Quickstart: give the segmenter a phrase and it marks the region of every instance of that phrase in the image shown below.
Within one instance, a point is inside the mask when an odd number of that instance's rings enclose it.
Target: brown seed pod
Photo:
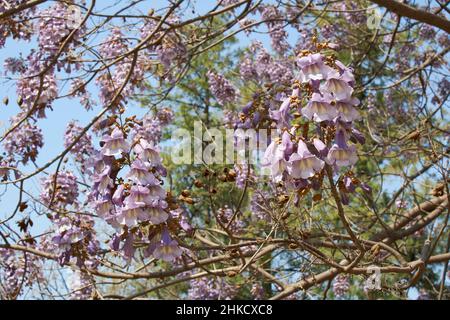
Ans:
[[[235,178],[237,175],[235,171],[236,170],[231,169],[230,171],[229,169],[228,175]]]
[[[200,180],[196,179],[194,182],[194,185],[198,188],[200,188],[204,186],[204,185]]]
[[[289,196],[287,195],[281,195],[277,197],[277,199],[280,204],[284,204],[285,203],[289,200]]]

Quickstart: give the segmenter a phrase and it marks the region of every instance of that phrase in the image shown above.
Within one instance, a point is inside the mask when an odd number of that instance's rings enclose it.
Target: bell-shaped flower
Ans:
[[[140,219],[141,218],[145,217],[145,213],[143,208],[141,207],[130,207],[126,206],[123,208],[121,208],[117,215],[116,219],[117,219],[118,223],[125,225],[129,227],[133,227],[137,225]]]
[[[152,143],[150,143],[146,140],[141,138],[139,141],[139,143],[135,145],[134,150],[134,151],[137,155],[142,161],[149,162],[152,166],[156,166],[160,164],[161,164],[161,159],[158,148]]]
[[[113,207],[110,200],[106,198],[104,199],[103,199],[95,201],[94,206],[94,208],[98,216],[99,215],[101,217],[106,217],[110,215],[113,209]]]
[[[323,80],[327,78],[332,69],[323,62],[323,58],[321,54],[317,53],[315,54],[309,55],[298,59],[297,62],[298,65],[301,69],[300,74],[300,78],[303,83],[309,82],[311,80]]]
[[[102,148],[102,151],[103,155],[108,156],[114,156],[119,155],[123,152],[128,152],[130,147],[128,143],[124,138],[123,132],[118,128],[115,128],[112,132],[110,136],[107,135],[103,137],[102,142],[103,140],[104,144]]]
[[[112,197],[112,201],[115,205],[122,206],[123,204],[124,191],[125,191],[124,185],[120,184],[116,189]]]
[[[316,149],[322,157],[325,157],[328,153],[328,149],[326,145],[319,139],[318,138],[314,138],[313,140],[313,144]]]
[[[301,110],[302,114],[307,118],[316,122],[329,121],[333,120],[338,114],[337,109],[331,105],[332,98],[329,94],[322,95],[318,93],[313,93],[311,100],[308,103],[306,107]]]
[[[143,207],[147,205],[151,204],[153,199],[150,196],[150,191],[148,188],[141,186],[132,186],[130,192],[130,193],[125,199],[123,202],[126,207],[129,208],[134,208]]]
[[[128,173],[126,177],[132,181],[138,184],[144,185],[151,184],[159,184],[159,182],[156,178],[153,173],[150,172],[150,167],[144,163],[144,162],[139,159],[135,159],[131,165],[131,169],[129,173]]]
[[[341,75],[341,79],[345,81],[351,85],[355,82],[355,79],[353,74],[353,70],[344,65],[341,61],[337,60],[336,59],[335,64],[339,70],[339,74]]]
[[[343,78],[337,71],[332,71],[328,76],[326,81],[321,86],[321,92],[325,92],[331,94],[335,99],[340,101],[343,100],[347,100],[351,99],[351,96],[353,92],[353,88]]]
[[[286,157],[292,153],[293,144],[292,144],[289,133],[285,131],[282,136],[281,141],[276,139],[271,142],[271,143],[265,151],[262,163],[263,168],[268,169],[273,179],[277,182],[281,181],[283,174],[287,167]]]
[[[113,181],[110,177],[109,174],[111,170],[109,166],[106,166],[102,172],[94,174],[94,175],[93,179],[94,183],[93,189],[97,191],[100,194],[104,195],[108,193],[109,193],[110,189],[114,184],[113,185]]]
[[[324,162],[311,153],[308,149],[306,145],[301,139],[298,143],[298,150],[290,156],[287,168],[289,175],[297,179],[306,179],[312,177],[315,173],[321,171],[324,165]]]
[[[146,214],[148,218],[148,220],[152,222],[154,224],[160,224],[166,221],[169,217],[168,213],[163,209],[161,207],[155,206],[157,207],[148,207],[146,210]]]
[[[327,162],[331,165],[336,165],[337,168],[354,165],[358,158],[356,152],[356,147],[353,145],[347,145],[345,134],[343,130],[339,130],[336,134],[335,144],[331,148],[328,154],[327,158]]]
[[[347,122],[351,122],[360,118],[360,115],[358,111],[354,106],[358,105],[360,101],[356,98],[352,98],[350,99],[338,101],[336,103],[336,107],[340,120]]]
[[[164,230],[162,234],[160,243],[156,246],[153,252],[153,256],[157,259],[160,259],[167,262],[172,262],[176,259],[182,255],[182,251],[178,244],[176,240],[172,240],[167,230]]]
[[[285,98],[279,109],[274,111],[275,110],[269,110],[270,118],[276,121],[277,121],[279,127],[290,127],[289,121],[291,120],[290,110],[292,99],[293,99],[299,96],[299,88],[294,88],[290,97]]]

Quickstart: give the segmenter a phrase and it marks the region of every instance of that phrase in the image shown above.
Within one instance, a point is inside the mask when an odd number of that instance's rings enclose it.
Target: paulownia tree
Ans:
[[[449,295],[447,266],[450,259],[448,157],[449,126],[448,119],[450,86],[446,56],[450,48],[449,5],[444,1],[359,1],[245,0],[191,1],[187,0],[135,1],[6,0],[0,2],[0,53],[4,62],[2,71],[3,99],[0,167],[2,211],[0,215],[0,298],[5,299],[345,299],[447,299]]]

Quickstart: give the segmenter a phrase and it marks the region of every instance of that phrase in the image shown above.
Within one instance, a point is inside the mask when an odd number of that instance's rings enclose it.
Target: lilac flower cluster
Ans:
[[[181,65],[187,54],[187,49],[185,45],[178,34],[174,30],[169,31],[165,30],[163,26],[156,32],[157,23],[154,21],[156,20],[148,19],[141,29],[141,38],[146,39],[152,35],[149,41],[153,41],[156,39],[162,38],[159,43],[148,46],[148,51],[152,54],[156,54],[156,55],[164,70],[164,77],[171,79],[176,70],[176,67]],[[175,16],[171,16],[167,18],[167,23],[173,25],[179,23],[179,19]]]
[[[337,3],[336,2],[336,6],[340,6],[341,11],[342,10],[344,18],[346,19],[348,23],[357,25],[365,23],[367,19],[366,15],[366,11],[364,9],[358,8],[358,4],[354,2],[349,2],[345,1],[341,3],[343,4]]]
[[[13,159],[18,156],[20,158],[16,160],[23,162],[21,163],[26,164],[30,161],[34,162],[38,155],[39,149],[43,147],[43,137],[41,129],[35,125],[31,124],[29,120],[25,120],[8,135],[3,142],[3,146],[9,158]],[[10,122],[13,127],[21,118],[20,113],[19,115],[10,119]]]
[[[419,35],[422,39],[427,40],[433,39],[436,35],[436,30],[431,26],[427,24],[423,24],[420,28],[419,31]]]
[[[54,57],[59,51],[66,52],[70,50],[69,46],[62,47],[63,43],[72,31],[74,33],[72,39],[69,43],[72,47],[78,44],[80,40],[80,37],[84,30],[79,24],[80,21],[75,20],[82,18],[77,16],[77,12],[73,12],[75,7],[72,7],[64,3],[57,2],[53,5],[43,10],[39,14],[40,18],[38,22],[38,42],[40,53],[43,56],[47,59]],[[70,66],[68,65],[65,71],[70,72]],[[61,61],[58,61],[58,65],[61,66]]]
[[[349,279],[347,275],[343,274],[340,274],[335,277],[333,284],[333,291],[336,297],[341,297],[345,295],[348,291],[350,287]]]
[[[115,59],[120,58],[120,61],[115,64],[113,68],[103,71],[100,76],[95,80],[100,89],[100,101],[105,106],[109,105],[113,100],[116,95],[118,90],[122,87],[126,80],[132,66],[132,60],[131,56],[121,57],[123,54],[127,53],[129,49],[129,45],[128,41],[124,36],[122,32],[119,28],[114,28],[110,34],[100,46],[99,51],[103,58],[108,62],[110,62]],[[133,95],[137,88],[143,89],[144,72],[145,73],[147,61],[143,54],[140,54],[136,62],[129,80],[121,92],[120,97],[122,100]]]
[[[91,136],[87,132],[82,134],[84,128],[78,125],[77,121],[70,121],[67,126],[64,137],[64,147],[67,148],[74,142],[76,138],[81,137],[69,151],[74,157],[75,161],[79,162],[83,173],[85,171],[84,162],[94,153],[94,149]]]
[[[32,287],[34,283],[43,282],[42,266],[40,260],[34,254],[24,254],[8,248],[0,248],[0,298],[5,299],[15,299],[21,294],[26,287]]]
[[[288,59],[277,59],[271,56],[269,52],[263,47],[262,43],[256,41],[249,47],[249,52],[244,55],[239,67],[240,74],[243,79],[247,81],[251,80],[260,83],[268,82],[273,84],[278,83],[290,83],[293,78],[293,66]]]
[[[143,117],[142,124],[138,124],[134,126],[131,132],[135,137],[135,139],[143,138],[145,140],[155,145],[159,144],[160,140],[161,140],[164,127],[168,126],[173,120],[174,114],[172,110],[168,108],[162,108],[157,111],[154,115],[149,114]]]
[[[62,265],[68,264],[72,258],[76,259],[75,263],[79,267],[97,268],[98,263],[96,259],[99,249],[99,243],[96,238],[96,234],[94,230],[94,222],[91,217],[82,214],[58,216],[52,220],[55,227],[55,233],[51,240],[56,246],[59,253],[58,261]]]
[[[228,226],[229,231],[233,233],[233,234],[237,234],[242,233],[245,227],[245,222],[241,220],[239,215],[236,215],[231,223],[230,222],[233,217],[233,210],[226,206],[218,209],[217,214],[217,218],[224,226]]]
[[[357,160],[356,149],[355,145],[348,143],[352,140],[363,143],[364,139],[360,133],[352,127],[352,122],[359,118],[359,113],[355,107],[360,101],[353,96],[354,77],[351,70],[338,60],[332,61],[328,60],[320,53],[312,53],[298,59],[297,63],[300,68],[299,79],[294,82],[294,88],[291,95],[284,100],[279,109],[271,112],[271,117],[280,130],[281,137],[272,141],[265,152],[263,164],[269,171],[274,181],[278,182],[284,181],[296,188],[304,187],[311,183],[315,183],[314,179],[319,178],[326,163],[336,171],[343,167],[349,167],[355,164]],[[298,124],[299,120],[309,124],[316,124],[319,135],[310,139],[297,128],[305,126]],[[293,117],[293,112],[304,117]],[[305,93],[302,97],[301,88],[305,89]],[[307,103],[302,107],[304,97]]]
[[[69,285],[71,291],[70,298],[72,300],[87,300],[92,297],[93,289],[92,281],[89,275],[78,271],[74,271],[71,277]]]
[[[270,208],[269,204],[268,199],[270,199],[270,193],[266,191],[262,191],[258,190],[253,193],[253,194],[250,202],[252,215],[254,215],[258,221],[270,221],[271,218],[269,214],[265,208]]]
[[[144,253],[166,261],[171,261],[180,256],[182,252],[177,242],[170,237],[169,227],[174,224],[166,198],[166,192],[161,186],[163,178],[166,174],[158,148],[154,141],[148,139],[147,122],[129,119],[127,125],[133,128],[128,133],[118,126],[111,128],[109,133],[104,135],[101,143],[102,149],[94,154],[91,165],[93,169],[93,187],[88,199],[93,205],[97,214],[118,230],[110,246],[115,250],[120,250],[120,243],[124,241],[122,249],[128,258],[132,258],[135,251],[134,242],[138,240],[148,243]],[[149,235],[144,236],[143,229],[149,229],[145,232]]]
[[[260,6],[259,9],[263,20],[267,26],[269,31],[269,35],[271,39],[271,44],[273,49],[278,53],[282,55],[288,51],[290,47],[287,41],[287,33],[284,27],[285,27],[284,17],[278,8],[272,5],[268,5],[266,6]]]
[[[42,181],[42,186],[41,199],[44,204],[48,207],[56,207],[64,209],[68,206],[77,204],[77,199],[79,194],[78,187],[77,178],[72,172],[68,171],[59,171],[55,174],[50,175]]]
[[[228,103],[233,103],[236,99],[238,94],[238,90],[232,85],[230,81],[226,79],[223,75],[216,73],[212,71],[208,71],[207,75],[210,89],[213,95],[219,103],[222,106]]]
[[[28,56],[26,69],[22,72],[17,82],[16,89],[19,99],[21,108],[28,112],[36,113],[37,117],[42,118],[46,118],[45,111],[46,107],[51,107],[51,104],[58,95],[58,91],[56,79],[52,68],[47,68],[41,64],[39,56],[36,52],[33,52]]]
[[[29,9],[24,10],[20,10],[18,13],[10,15],[3,19],[0,25],[0,48],[4,47],[7,38],[11,36],[17,39],[30,40],[30,39],[34,32],[32,21],[29,17],[36,11],[34,6]],[[27,0],[9,0],[5,1],[0,1],[0,14],[2,14],[27,2]]]
[[[235,285],[228,283],[225,278],[214,277],[208,278],[205,277],[201,278],[197,278],[190,281],[190,287],[188,291],[188,298],[194,300],[229,300],[233,298],[237,293],[237,289]]]
[[[252,166],[250,166],[246,163],[242,164],[236,164],[234,165],[234,169],[236,173],[236,186],[241,189],[245,189],[244,188],[247,181],[248,186],[249,186],[256,181],[256,177],[253,170]]]
[[[80,99],[80,103],[84,106],[86,110],[91,110],[94,103],[92,100],[91,95],[86,89],[85,83],[81,79],[77,78],[72,81],[70,91],[70,96],[73,97],[77,97]]]
[[[24,59],[22,57],[18,58],[14,57],[10,57],[5,59],[4,64],[3,66],[5,70],[5,74],[12,73],[10,74],[22,73],[25,71],[26,67]]]

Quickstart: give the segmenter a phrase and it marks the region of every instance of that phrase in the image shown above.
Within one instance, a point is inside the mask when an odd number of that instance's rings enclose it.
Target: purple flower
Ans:
[[[351,98],[351,99],[339,101],[336,102],[336,110],[337,108],[339,118],[343,121],[347,122],[351,122],[360,118],[359,112],[353,107],[359,104],[359,100],[356,98]]]
[[[130,192],[130,194],[126,197],[124,201],[124,205],[128,208],[136,208],[143,207],[152,203],[153,198],[151,197],[150,196],[150,192],[148,188],[141,186],[132,186]]]
[[[284,100],[279,109],[280,110],[272,111],[274,110],[269,110],[270,116],[273,120],[277,121],[280,127],[290,127],[290,126],[289,122],[291,117],[289,111],[290,113],[290,109],[292,100],[299,96],[299,88],[295,88],[292,92],[292,95]]]
[[[194,229],[193,228],[189,222],[183,209],[180,208],[175,210],[170,211],[171,217],[175,219],[178,219],[178,221],[181,227],[186,233],[191,234]]]
[[[328,78],[328,74],[333,70],[331,68],[324,64],[321,54],[318,53],[310,55],[298,59],[297,64],[301,69],[300,73],[300,77],[301,81],[305,83],[311,80],[323,80]]]
[[[58,171],[56,178],[54,174],[49,176],[47,179],[43,180],[43,190],[41,194],[41,198],[44,204],[48,206],[55,205],[64,208],[69,205],[76,204],[77,200],[79,194],[78,189],[77,179],[73,173],[69,171]]]
[[[222,75],[211,71],[208,71],[207,75],[210,88],[211,92],[216,99],[221,105],[225,105],[225,104],[234,102],[238,93],[237,89]]]
[[[302,114],[307,118],[316,122],[329,121],[333,120],[338,114],[337,109],[331,105],[332,98],[329,94],[322,95],[318,93],[313,93],[311,100],[308,103],[306,107],[301,110]]]
[[[113,207],[110,200],[106,198],[104,199],[98,200],[94,203],[94,207],[97,214],[98,215],[105,218],[111,215],[112,211],[113,211]]]
[[[164,211],[163,207],[167,206],[163,204],[166,202],[159,202],[162,203],[158,206],[146,208],[146,218],[154,224],[160,224],[166,221],[169,217],[169,216],[165,210]]]
[[[327,158],[327,162],[331,165],[335,165],[339,168],[345,166],[350,166],[355,164],[358,158],[356,152],[356,148],[354,145],[348,146],[345,140],[345,135],[343,131],[339,130],[336,134],[335,144],[331,148],[328,154]]]
[[[349,279],[347,275],[342,274],[338,274],[334,280],[333,287],[333,291],[337,298],[341,297],[347,293],[350,287]]]
[[[353,88],[349,85],[347,81],[346,82],[347,77],[338,73],[336,70],[328,74],[327,79],[324,84],[321,85],[321,91],[327,93],[332,94],[335,99],[340,101],[345,100],[343,101],[347,101],[350,99],[353,92]]]
[[[113,180],[110,178],[109,173],[111,172],[111,168],[109,166],[105,166],[105,168],[99,173],[94,174],[94,179],[93,177],[94,184],[93,189],[99,193],[103,195],[108,194],[110,190],[113,186]]]
[[[281,181],[283,174],[287,167],[286,157],[292,153],[293,145],[291,141],[290,136],[288,132],[284,132],[282,136],[281,141],[276,139],[269,145],[265,152],[262,163],[263,167],[268,168],[272,177],[276,182]]]
[[[313,144],[314,146],[322,157],[325,157],[328,153],[328,149],[327,147],[320,139],[314,138],[313,140]]]
[[[153,166],[157,166],[161,164],[161,157],[160,157],[158,148],[152,143],[150,143],[146,140],[144,139],[140,139],[138,144],[135,145],[134,150],[134,151],[137,155],[142,161],[151,162],[149,163]]]
[[[143,208],[139,207],[135,207],[131,208],[127,207],[123,207],[125,208],[122,208],[117,216],[117,220],[120,224],[125,225],[129,227],[133,227],[137,225],[139,220],[142,218],[144,218],[141,220],[145,220],[146,215]]]
[[[24,121],[21,125],[17,127],[8,135],[6,137],[3,143],[3,147],[10,158],[14,158],[14,156],[19,156],[22,163],[27,164],[29,160],[35,161],[39,153],[39,149],[43,147],[44,143],[41,129],[28,121]],[[11,125],[15,125],[22,116],[19,115],[10,119]]]
[[[76,161],[82,163],[94,152],[94,148],[92,144],[92,140],[90,135],[86,132],[87,133],[82,134],[83,128],[78,125],[76,121],[71,121],[67,126],[64,138],[64,147],[67,148],[75,141],[75,139],[81,136],[78,140],[72,147],[69,152],[74,155]]]
[[[337,60],[336,59],[335,64],[339,70],[339,74],[341,75],[341,79],[345,81],[351,85],[355,82],[355,80],[352,69],[345,66],[341,61]]]
[[[162,234],[160,243],[156,247],[153,252],[153,256],[157,259],[160,259],[167,262],[173,262],[174,260],[182,255],[182,251],[178,244],[176,240],[172,240],[167,230],[164,230]]]
[[[131,165],[131,169],[129,173],[127,174],[127,178],[136,183],[143,185],[151,184],[152,185],[159,185],[159,182],[154,175],[154,174],[149,171],[150,169],[148,165],[147,165],[139,159],[136,159]]]
[[[133,186],[131,189],[130,194],[124,201],[125,207],[121,209],[118,219],[119,223],[129,226],[134,226],[138,224],[138,222],[150,221],[154,224],[159,224],[165,222],[169,216],[165,209],[167,208],[167,204],[165,201],[155,197],[148,188],[140,186]]]
[[[118,185],[112,197],[112,200],[113,204],[120,206],[124,205],[123,204],[123,200],[125,188],[124,185],[120,184],[122,185]]]
[[[312,177],[315,173],[320,171],[324,167],[324,162],[315,156],[308,150],[307,146],[301,139],[298,143],[298,150],[290,156],[287,168],[289,174],[294,178],[299,179],[306,179]]]
[[[104,144],[102,148],[102,153],[107,156],[114,156],[119,155],[123,152],[128,152],[130,147],[128,143],[124,138],[123,132],[118,128],[115,128],[112,132],[110,136],[104,136],[102,142],[103,140]]]

